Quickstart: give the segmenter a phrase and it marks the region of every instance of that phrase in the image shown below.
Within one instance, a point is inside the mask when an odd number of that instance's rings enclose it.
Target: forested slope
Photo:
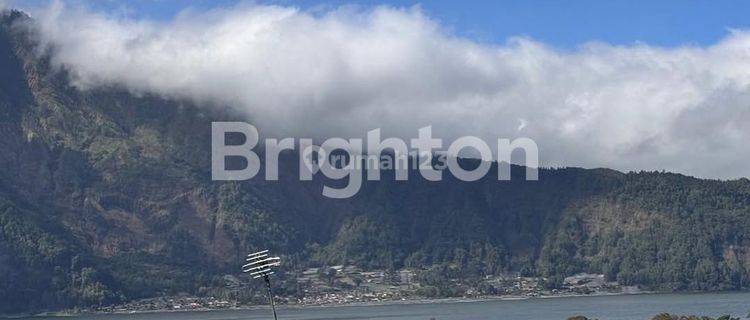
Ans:
[[[38,49],[31,20],[21,12],[5,12],[0,20],[0,275],[0,313],[107,303],[172,293],[211,294],[222,289],[224,274],[236,274],[244,252],[267,247],[285,256],[287,270],[313,265],[347,263],[367,268],[450,268],[469,278],[512,271],[549,277],[552,286],[564,276],[583,271],[602,273],[625,284],[641,284],[661,289],[700,290],[747,288],[750,263],[750,180],[712,181],[659,172],[623,173],[605,169],[588,170],[573,168],[541,169],[539,181],[524,181],[522,168],[514,167],[513,181],[497,181],[491,177],[471,183],[448,179],[439,183],[425,181],[412,171],[410,181],[396,181],[387,175],[379,182],[367,182],[357,196],[343,201],[321,197],[322,180],[298,181],[296,157],[290,153],[281,158],[281,181],[212,182],[210,178],[210,123],[214,120],[247,120],[229,109],[134,93],[115,87],[80,90],[71,85],[66,71],[51,69],[47,51]]]

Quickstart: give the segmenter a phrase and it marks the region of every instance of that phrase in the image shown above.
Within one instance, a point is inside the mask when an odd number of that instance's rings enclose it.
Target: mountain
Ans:
[[[438,184],[417,178],[395,182],[390,171],[381,181],[368,181],[357,195],[348,199],[327,199],[320,194],[324,179],[298,181],[296,155],[286,153],[280,160],[281,181],[216,182],[211,180],[210,145],[211,121],[248,120],[228,108],[133,92],[117,86],[79,89],[71,84],[69,71],[55,69],[50,61],[51,49],[39,46],[31,18],[19,11],[7,11],[0,18],[0,275],[0,313],[55,309],[110,303],[183,292],[198,295],[221,294],[224,274],[238,274],[244,253],[267,247],[284,256],[286,272],[308,266],[346,263],[368,268],[454,268],[467,278],[512,271],[548,277],[553,287],[564,276],[580,272],[601,273],[624,284],[639,284],[663,290],[711,290],[748,288],[750,261],[750,180],[727,181],[703,180],[677,174],[658,172],[621,173],[613,170],[568,168],[540,170],[538,182],[522,180],[523,168],[513,167],[514,180],[500,182],[490,177],[472,183],[448,179]]]

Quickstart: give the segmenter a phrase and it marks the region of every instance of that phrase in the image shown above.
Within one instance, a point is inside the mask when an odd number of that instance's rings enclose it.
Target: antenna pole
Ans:
[[[269,277],[268,275],[265,275],[264,278],[267,288],[271,306],[273,312],[274,320],[278,320],[275,308],[275,304]]]
[[[242,266],[243,273],[248,273],[254,279],[263,278],[266,284],[270,302],[273,312],[274,320],[278,320],[275,308],[275,303],[269,276],[274,273],[272,268],[280,266],[281,262],[279,257],[269,257],[269,250],[261,251],[249,254],[246,259],[246,264]]]

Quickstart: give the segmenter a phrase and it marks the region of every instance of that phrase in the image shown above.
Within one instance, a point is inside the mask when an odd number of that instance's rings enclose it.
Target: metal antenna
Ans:
[[[269,250],[264,250],[249,254],[246,259],[248,263],[242,266],[243,273],[248,273],[254,278],[252,279],[264,278],[267,288],[271,306],[273,312],[274,320],[278,320],[275,308],[275,304],[271,287],[269,276],[275,273],[270,268],[280,266],[280,257],[269,257]]]

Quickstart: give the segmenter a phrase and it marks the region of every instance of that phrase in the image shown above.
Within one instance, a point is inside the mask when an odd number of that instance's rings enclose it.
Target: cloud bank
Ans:
[[[414,137],[421,126],[432,125],[435,135],[450,138],[472,134],[493,142],[498,138],[532,137],[539,144],[542,163],[548,166],[608,167],[623,170],[665,170],[712,178],[750,177],[748,142],[750,137],[750,33],[734,30],[713,46],[664,48],[640,44],[617,46],[601,43],[587,43],[573,50],[559,50],[528,38],[513,38],[504,43],[482,43],[456,36],[416,8],[342,8],[320,11],[305,11],[282,6],[244,5],[205,12],[184,11],[168,23],[113,16],[57,4],[33,14],[38,21],[44,43],[55,47],[54,64],[71,69],[74,83],[81,88],[118,84],[137,92],[153,92],[168,96],[229,105],[244,111],[263,134],[300,137],[361,136],[369,129],[382,128],[384,136]]]

